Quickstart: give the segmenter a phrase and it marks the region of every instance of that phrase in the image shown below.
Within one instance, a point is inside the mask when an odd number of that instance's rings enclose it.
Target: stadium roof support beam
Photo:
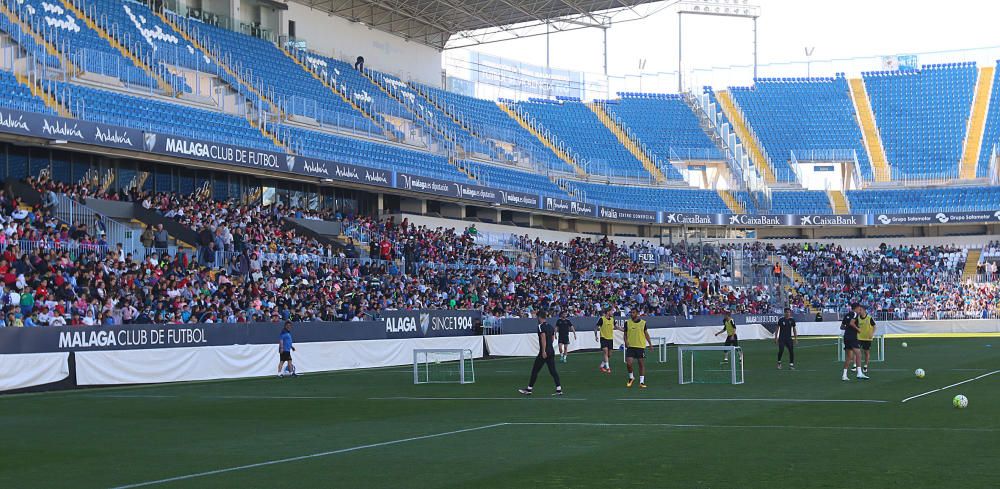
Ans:
[[[606,28],[614,17],[622,15],[634,21],[677,2],[678,0],[655,1],[651,0],[289,0],[316,10],[347,19],[386,32],[440,49],[462,47],[489,42],[541,35],[538,30],[548,24],[554,31],[564,31],[590,27]],[[644,13],[637,7],[650,4],[650,12]],[[448,43],[453,37],[458,41],[454,46]]]

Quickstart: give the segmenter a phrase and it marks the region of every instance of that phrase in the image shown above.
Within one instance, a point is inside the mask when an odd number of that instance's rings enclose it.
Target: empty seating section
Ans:
[[[253,85],[287,113],[311,118],[325,124],[372,134],[381,134],[379,127],[333,92],[270,42],[199,22],[189,21],[185,28],[189,34],[213,53],[217,52],[227,57],[230,68],[249,79],[243,80]]]
[[[129,0],[85,0],[81,2],[81,9],[92,12],[91,17],[99,19],[101,24],[112,24],[118,31],[123,45],[139,58],[143,59],[160,73],[174,89],[188,92],[192,91],[181,77],[171,74],[164,65],[175,65],[204,72],[215,73],[217,68],[208,57],[189,43],[169,25],[164,23],[145,5]]]
[[[357,105],[376,117],[380,114],[407,119],[411,119],[408,110],[396,100],[389,96],[376,85],[346,62],[302,50],[293,53],[305,64],[328,83],[339,88],[344,93]],[[396,134],[401,138],[403,134]]]
[[[685,160],[724,160],[722,153],[701,127],[700,122],[691,109],[684,101],[681,95],[667,94],[622,93],[620,101],[609,101],[605,107],[612,114],[644,144],[663,164],[674,158]],[[681,175],[672,166],[668,166],[669,178],[681,179]]]
[[[771,206],[770,213],[793,214],[811,213],[826,214],[833,214],[829,199],[825,192],[820,191],[798,190],[788,190],[786,191],[774,191],[771,195]]]
[[[640,161],[626,149],[610,131],[604,126],[593,112],[581,102],[575,101],[556,102],[533,99],[527,102],[520,102],[516,104],[543,128],[555,137],[555,144],[563,144],[571,155],[578,159],[577,164],[590,174],[615,176],[649,178],[649,174]]]
[[[917,71],[865,72],[863,77],[894,179],[908,178],[915,179],[957,176],[977,78],[977,70],[974,63],[956,63],[940,65],[926,65]]]
[[[511,155],[501,148],[499,150],[500,159],[509,161],[515,156],[530,159],[537,167],[570,173],[575,171],[516,121],[500,109],[495,102],[457,94],[436,88],[421,85],[419,88],[427,97],[459,120],[474,134],[487,139],[511,144],[516,155]]]
[[[988,172],[991,157],[994,145],[1000,142],[1000,78],[1000,61],[997,61],[997,68],[994,72],[994,77],[984,131],[981,148],[978,161],[976,177],[986,177]]]
[[[44,46],[38,44],[33,36],[29,33],[24,32],[20,25],[4,15],[0,15],[0,30],[7,34],[11,39],[15,43],[23,49],[27,55],[32,56],[40,62],[49,67],[58,68],[60,65],[59,59],[48,52]]]
[[[48,81],[50,92],[53,84],[59,93],[65,93],[73,103],[70,110],[81,119],[190,138],[273,151],[282,151],[243,118],[214,111],[209,111],[143,97],[133,96],[61,82]]]
[[[471,133],[448,114],[437,107],[420,93],[423,87],[413,87],[395,78],[380,74],[387,82],[387,86],[396,92],[398,97],[409,105],[411,110],[420,116],[431,126],[450,141],[461,146],[464,151],[500,159],[501,155],[495,145],[476,136]]]
[[[158,85],[156,80],[113,47],[94,30],[89,27],[84,20],[78,18],[57,0],[5,0],[8,7],[37,32],[47,33],[48,41],[68,57],[71,63],[86,71],[119,79],[127,85],[154,88]]]
[[[47,114],[55,114],[52,110],[46,106],[40,98],[34,96],[28,87],[18,82],[12,73],[0,70],[0,107],[17,110]]]
[[[567,193],[555,184],[547,177],[540,174],[472,161],[461,161],[459,164],[473,175],[481,185],[485,185],[496,188],[525,192],[531,192],[563,198],[567,198]]]
[[[465,183],[473,183],[443,156],[360,139],[309,130],[294,126],[283,125],[278,128],[279,135],[284,136],[290,141],[289,148],[298,154],[344,163],[360,165]]]
[[[577,190],[576,194],[578,198],[584,197],[589,201],[600,205],[656,211],[660,210],[676,212],[730,213],[729,208],[716,191],[684,188],[665,188],[633,186],[620,186],[570,181],[568,183],[570,188]],[[738,195],[736,200],[745,199],[745,195]]]
[[[915,188],[905,189],[848,191],[846,195],[851,205],[852,213],[934,213],[944,211],[965,211],[996,210],[1000,205],[1000,187],[977,187],[929,188]]]
[[[735,87],[730,91],[760,142],[775,172],[775,177],[782,181],[795,181],[795,175],[790,165],[791,152],[795,152],[797,159],[817,158],[822,159],[840,159],[852,151],[856,152],[863,176],[868,180],[872,180],[872,171],[863,142],[863,137],[857,121],[846,78],[840,75],[834,78],[799,78],[759,79],[753,88]]]

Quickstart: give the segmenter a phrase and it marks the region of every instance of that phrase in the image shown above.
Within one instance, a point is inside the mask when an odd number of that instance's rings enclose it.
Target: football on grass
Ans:
[[[914,374],[917,378],[921,378],[921,379],[925,377],[925,371],[921,368],[919,368],[915,370]]]
[[[968,406],[968,400],[966,396],[962,395],[956,395],[953,399],[953,404],[955,408],[963,409]]]

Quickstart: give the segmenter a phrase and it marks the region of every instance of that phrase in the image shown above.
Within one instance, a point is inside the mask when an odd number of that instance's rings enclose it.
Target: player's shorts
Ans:
[[[280,357],[280,361],[284,362],[285,361],[292,361],[291,352],[289,351],[281,351],[279,355]]]
[[[780,337],[779,336],[778,341],[779,344],[783,344],[790,347],[794,345],[794,341],[792,337]]]
[[[600,341],[600,348],[604,349],[605,348],[609,349],[610,350],[614,350],[614,344],[613,339],[609,339],[601,338]]]
[[[645,358],[646,354],[646,348],[627,348],[625,354],[626,358],[632,358],[641,359]]]
[[[851,350],[860,348],[860,343],[857,339],[853,339],[844,338],[843,343],[844,341],[844,350]]]
[[[738,343],[738,339],[736,335],[732,335],[734,336],[727,336],[724,346],[739,346]]]
[[[872,340],[858,340],[859,345],[862,350],[871,350]]]
[[[558,339],[558,343],[567,345],[570,344],[570,338],[568,334],[566,335],[559,335]]]

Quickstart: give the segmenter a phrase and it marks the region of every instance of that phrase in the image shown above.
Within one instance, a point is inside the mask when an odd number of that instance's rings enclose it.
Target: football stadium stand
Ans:
[[[863,146],[862,137],[851,101],[846,77],[838,76],[834,78],[807,78],[759,79],[753,87],[733,87],[731,92],[757,136],[779,180],[795,181],[794,171],[790,163],[793,152],[799,160],[820,159],[830,161],[838,158],[842,161],[845,155],[856,154],[865,179],[872,180],[872,170]]]
[[[866,72],[863,77],[894,179],[919,179],[957,177],[968,120],[970,115],[977,76],[975,63],[950,63],[924,66],[916,71]]]

